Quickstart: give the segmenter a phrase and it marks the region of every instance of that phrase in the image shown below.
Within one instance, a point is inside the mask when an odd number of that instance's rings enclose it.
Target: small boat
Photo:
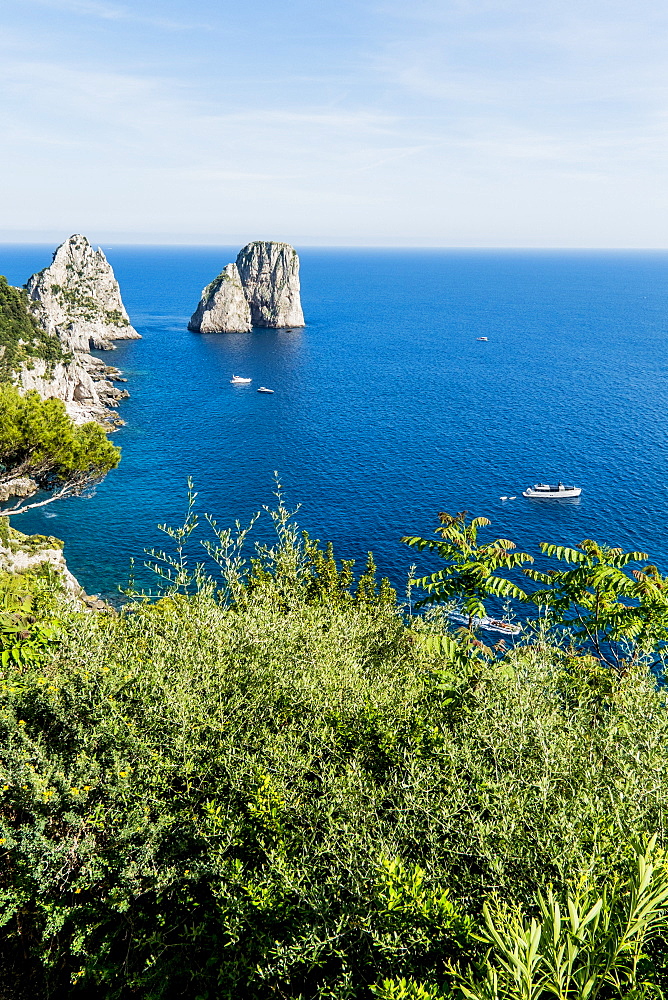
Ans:
[[[231,380],[230,379],[230,384],[250,384],[253,380],[250,378],[246,378],[235,375],[234,374]]]
[[[542,484],[536,484],[524,491],[522,495],[529,498],[550,499],[565,499],[576,498],[581,495],[581,488],[573,486],[565,486],[561,481],[556,485]]]
[[[518,635],[522,630],[521,625],[514,625],[508,622],[488,617],[481,618],[475,617],[472,620],[472,627],[503,634],[510,635]],[[453,621],[462,624],[468,628],[469,617],[459,612],[449,612],[448,617]]]
[[[273,390],[263,386],[259,387],[257,391],[263,393],[274,393],[274,390]]]
[[[483,336],[481,337],[475,338],[479,341],[488,341],[488,337]]]

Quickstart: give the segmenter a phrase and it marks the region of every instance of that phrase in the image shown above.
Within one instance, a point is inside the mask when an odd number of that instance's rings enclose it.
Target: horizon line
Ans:
[[[274,238],[266,242],[285,242],[299,247],[328,250],[395,250],[488,251],[593,252],[663,252],[668,251],[668,246],[649,246],[633,245],[599,246],[595,245],[581,246],[572,245],[500,244],[485,243],[475,244],[398,243],[320,243],[297,240],[278,240]],[[189,248],[200,249],[223,247],[227,248],[254,241],[237,240],[196,242],[185,240],[171,240],[160,242],[153,239],[142,240],[111,237],[103,240],[87,237],[91,243],[107,249],[113,249],[112,244],[121,247]],[[0,246],[57,246],[70,237],[39,238],[0,238]]]

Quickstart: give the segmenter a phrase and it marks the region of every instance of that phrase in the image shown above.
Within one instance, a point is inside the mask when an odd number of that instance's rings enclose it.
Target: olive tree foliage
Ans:
[[[597,1000],[643,996],[645,982],[664,990],[668,979],[663,887],[668,787],[666,689],[657,688],[641,663],[620,674],[541,640],[519,641],[494,662],[463,655],[449,662],[414,640],[431,621],[409,620],[366,566],[355,588],[349,564],[304,537],[279,499],[275,543],[240,548],[244,531],[218,531],[211,553],[227,585],[202,577],[186,559],[193,517],[169,533],[177,553],[156,554],[166,588],[158,602],[139,594],[116,614],[90,614],[59,601],[54,608],[10,594],[6,664],[0,670],[0,977],[9,999],[70,997],[86,1000],[237,1000],[371,1000],[464,1000],[465,990],[487,1000],[490,968],[503,998],[525,998],[502,963],[541,935],[539,976],[550,974],[555,924],[562,993],[545,984],[540,999],[587,1000],[588,967],[604,976]],[[53,635],[26,634],[43,623],[58,627]],[[660,839],[634,853],[654,830]],[[34,641],[30,656],[15,645]]]
[[[117,466],[120,459],[120,450],[108,440],[101,426],[94,423],[75,425],[68,415],[61,400],[53,398],[44,400],[34,391],[21,395],[15,386],[3,383],[0,387],[0,484],[24,476],[32,478],[39,489],[51,495],[36,503],[20,503],[3,511],[4,515],[16,514],[70,495],[79,495],[100,480],[108,471]]]

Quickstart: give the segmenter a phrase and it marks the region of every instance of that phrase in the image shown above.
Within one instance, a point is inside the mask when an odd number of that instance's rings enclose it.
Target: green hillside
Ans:
[[[39,326],[28,310],[26,293],[22,290],[9,285],[5,277],[0,275],[0,381],[9,381],[14,373],[25,367],[31,367],[36,359],[43,359],[50,365],[67,358],[58,338],[47,333]]]

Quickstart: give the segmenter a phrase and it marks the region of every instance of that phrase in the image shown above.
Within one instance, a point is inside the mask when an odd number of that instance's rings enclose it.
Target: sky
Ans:
[[[0,0],[0,135],[2,139],[0,241],[59,241],[77,231],[98,242],[234,244],[254,239],[283,239],[295,244],[478,247],[668,247],[668,6],[661,2],[602,0],[339,0],[49,0]]]

